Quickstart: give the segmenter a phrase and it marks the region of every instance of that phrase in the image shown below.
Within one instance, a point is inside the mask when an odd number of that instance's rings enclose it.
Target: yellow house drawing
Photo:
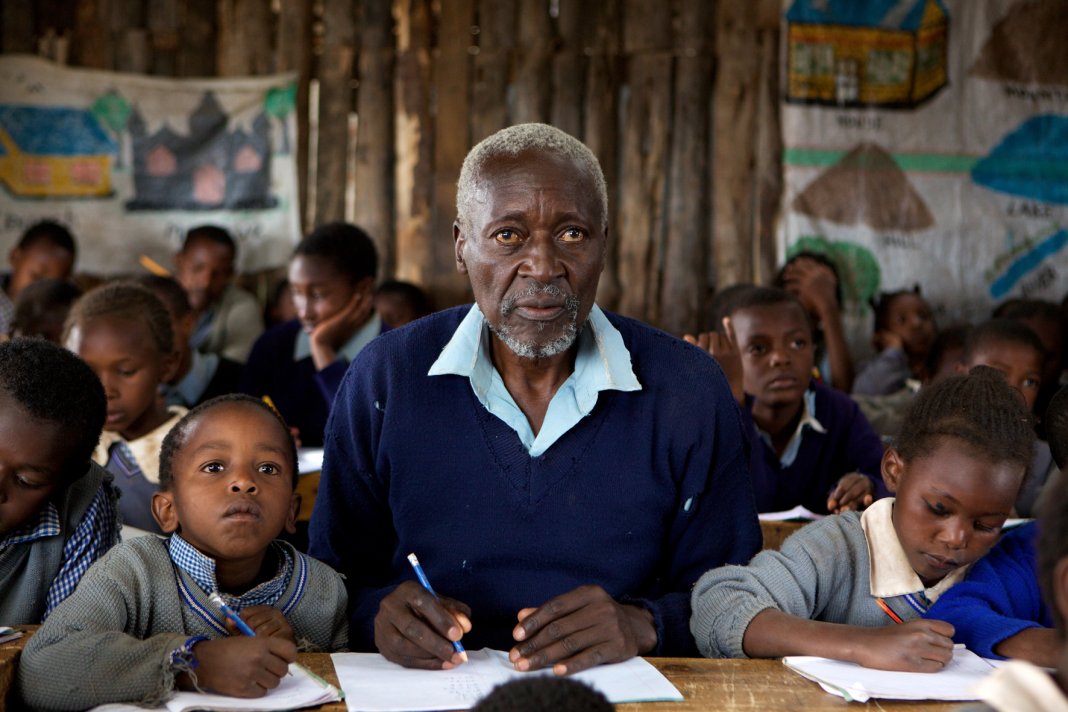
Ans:
[[[848,106],[914,107],[935,94],[947,83],[947,47],[949,16],[941,0],[796,0],[787,13],[787,100],[792,102]]]
[[[103,130],[95,117],[86,110],[63,107],[47,107],[0,105],[0,181],[15,196],[32,198],[103,197],[111,195],[111,165],[118,148],[114,140]]]

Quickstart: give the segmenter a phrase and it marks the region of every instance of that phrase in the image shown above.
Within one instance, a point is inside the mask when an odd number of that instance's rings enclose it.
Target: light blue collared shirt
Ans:
[[[380,334],[382,325],[381,318],[375,312],[368,321],[356,331],[353,335],[337,352],[338,357],[343,357],[350,363],[368,343]],[[310,345],[310,335],[302,329],[298,333],[294,348],[294,362],[311,356]]]
[[[515,431],[531,457],[538,457],[592,411],[602,390],[639,391],[642,387],[633,371],[630,355],[619,332],[595,304],[592,308],[587,321],[578,338],[574,371],[556,392],[550,402],[540,431],[535,435],[526,416],[513,399],[491,360],[489,330],[478,306],[474,305],[429,370],[428,375],[459,375],[469,378],[473,392],[486,409],[499,418]]]
[[[193,407],[207,389],[218,367],[219,361],[219,355],[212,353],[204,354],[192,349],[190,369],[180,382],[172,386],[164,386],[165,401],[167,405],[179,405],[189,407]]]
[[[801,418],[791,438],[779,459],[782,467],[788,467],[792,465],[799,451],[803,436],[803,430],[808,427],[819,433],[827,433],[826,429],[816,417],[815,401],[816,395],[815,391],[810,388],[805,391],[803,399],[803,406],[804,410]],[[762,439],[774,450],[772,443],[771,436],[757,427],[758,432]]]

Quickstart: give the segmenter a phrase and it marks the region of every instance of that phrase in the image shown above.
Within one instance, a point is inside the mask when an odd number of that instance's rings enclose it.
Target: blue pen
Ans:
[[[231,609],[217,592],[210,595],[211,601],[217,605],[222,611],[225,616],[234,623],[240,632],[249,637],[256,637],[254,630],[232,609]]]
[[[438,598],[418,560],[416,553],[410,553],[407,558],[411,564],[420,583],[428,592],[436,598]],[[455,652],[459,653],[462,659],[466,662],[468,657],[464,647],[459,641],[452,641]]]

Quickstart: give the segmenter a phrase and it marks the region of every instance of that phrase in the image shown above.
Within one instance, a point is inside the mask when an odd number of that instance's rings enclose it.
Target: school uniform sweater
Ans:
[[[728,566],[705,573],[693,589],[691,629],[700,652],[707,657],[743,658],[743,633],[757,614],[771,608],[799,618],[869,627],[891,624],[895,622],[876,600],[881,599],[901,621],[915,620],[946,590],[965,574],[962,568],[951,573],[935,586],[926,589],[909,566],[889,519],[894,499],[889,498],[878,501],[862,515],[854,510],[810,523],[788,538],[779,551],[763,550],[746,566]]]
[[[1052,628],[1053,624],[1050,608],[1043,601],[1037,575],[1036,551],[1037,525],[1033,522],[1008,531],[989,552],[973,566],[965,580],[948,592],[929,610],[925,617],[948,621],[955,626],[954,640],[985,658],[1005,659],[992,650],[1001,642],[1029,628],[1041,627]]]
[[[52,614],[28,643],[19,662],[18,681],[21,697],[33,708],[52,710],[80,709],[110,702],[129,702],[156,705],[171,693],[178,668],[171,662],[171,654],[193,636],[216,639],[228,636],[224,615],[190,575],[173,564],[164,538],[144,536],[119,544],[89,570],[76,590]],[[336,572],[282,542],[277,543],[288,548],[295,564],[289,583],[275,607],[283,612],[305,650],[332,651],[344,648],[347,636],[345,588]]]
[[[510,649],[517,612],[589,583],[600,585],[615,599],[651,610],[658,634],[657,655],[693,654],[693,643],[687,629],[690,586],[708,568],[747,561],[761,543],[745,460],[745,440],[736,406],[720,369],[703,351],[630,319],[607,314],[626,344],[641,391],[601,391],[591,412],[539,456],[531,458],[515,431],[480,404],[466,376],[426,374],[470,308],[457,306],[377,337],[354,361],[337,396],[326,437],[324,466],[310,528],[310,553],[343,573],[349,586],[351,647],[374,650],[373,622],[381,600],[402,581],[415,580],[406,556],[415,551],[437,592],[471,606],[473,630],[463,637],[467,647]]]

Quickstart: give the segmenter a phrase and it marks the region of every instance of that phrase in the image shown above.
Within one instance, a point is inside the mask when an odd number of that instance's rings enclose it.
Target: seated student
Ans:
[[[472,708],[472,712],[611,712],[615,709],[602,693],[587,684],[574,678],[535,677],[514,679],[495,687]]]
[[[105,419],[105,395],[98,379],[81,360],[53,343],[37,339],[15,339],[0,345],[0,621],[7,625],[38,623],[75,588],[88,566],[118,541],[117,496],[108,474],[89,460]]]
[[[429,297],[421,288],[414,284],[402,281],[388,280],[380,284],[375,292],[374,307],[385,323],[394,328],[401,326],[431,313]]]
[[[173,376],[177,364],[170,321],[166,308],[154,294],[139,285],[120,282],[103,285],[86,293],[71,309],[64,331],[63,343],[86,361],[103,383],[107,399],[107,414],[103,434],[92,458],[115,476],[116,485],[122,493],[119,506],[124,524],[138,530],[159,532],[149,506],[158,486],[158,452],[164,435],[186,411],[180,406],[166,406],[158,396],[159,386]]]
[[[930,307],[920,294],[918,284],[914,289],[884,293],[874,306],[875,330],[873,341],[877,354],[857,375],[852,388],[853,394],[870,395],[886,395],[901,390],[909,380],[922,382],[925,378],[926,360],[936,334],[934,318]]]
[[[14,303],[23,289],[33,282],[47,278],[68,279],[72,271],[76,255],[76,245],[70,232],[63,226],[53,221],[45,220],[35,224],[26,230],[8,256],[12,272],[0,274],[0,336],[9,334],[14,316]]]
[[[987,706],[969,708],[974,710],[991,709],[1000,712],[1054,712],[1068,709],[1068,647],[1066,643],[1068,612],[1068,481],[1057,482],[1049,498],[1043,503],[1037,544],[1038,580],[1055,627],[1051,632],[1052,641],[1049,653],[1039,664],[1054,668],[1053,676],[1025,659],[1005,663],[993,674],[978,684],[974,691]]]
[[[72,305],[82,294],[82,290],[67,280],[49,278],[34,282],[23,289],[15,303],[15,310],[11,332],[11,336],[38,337],[56,343],[60,342],[63,325]]]
[[[267,329],[291,320],[299,318],[292,300],[292,291],[288,279],[283,279],[271,289],[264,309],[264,322]]]
[[[1006,319],[993,319],[971,329],[966,337],[959,371],[964,371],[978,365],[986,365],[1000,371],[1011,385],[1021,393],[1030,412],[1034,412],[1040,388],[1045,354],[1044,347],[1034,332],[1022,322]],[[1017,516],[1031,517],[1046,484],[1057,472],[1048,443],[1036,439],[1030,472],[1016,502],[1015,511]]]
[[[862,514],[850,512],[811,523],[787,539],[780,551],[763,550],[746,566],[729,566],[707,572],[694,587],[691,628],[701,653],[709,657],[773,657],[800,654],[845,660],[876,668],[909,671],[939,671],[952,656],[952,626],[941,621],[915,620],[948,588],[962,578],[968,566],[994,545],[1009,513],[1031,457],[1032,421],[1017,394],[993,370],[979,367],[969,375],[951,377],[922,390],[911,406],[896,447],[888,448],[882,460],[883,479],[896,497],[877,501]]]
[[[377,261],[377,255],[372,241],[361,228],[345,223],[333,223],[318,227],[298,245],[290,262],[288,278],[299,318],[268,330],[256,342],[241,379],[240,391],[258,397],[269,396],[287,422],[297,429],[302,444],[306,446],[322,445],[325,425],[336,393],[350,361],[383,330],[382,320],[371,309]]]
[[[1046,358],[1043,367],[1042,381],[1035,404],[1035,413],[1044,413],[1053,395],[1060,387],[1064,366],[1066,331],[1066,325],[1058,306],[1051,302],[1032,299],[1013,299],[1003,303],[993,312],[993,317],[1011,319],[1027,325],[1038,337],[1046,352]],[[1043,438],[1042,422],[1039,422],[1039,436]]]
[[[775,278],[774,286],[782,288],[797,298],[805,308],[811,320],[816,341],[815,363],[824,382],[844,393],[850,392],[854,378],[854,362],[846,341],[842,315],[843,298],[840,279],[834,262],[824,255],[813,252],[801,252],[791,257]]]
[[[753,287],[730,294],[730,314],[724,320],[727,338],[719,342],[727,348],[710,351],[723,367],[752,436],[750,467],[758,512],[783,511],[801,505],[819,514],[862,508],[886,493],[879,478],[882,443],[853,401],[847,396],[811,379],[814,353],[810,323],[802,304],[782,289]]]
[[[122,543],[91,568],[76,591],[51,616],[25,647],[18,669],[21,694],[29,705],[54,710],[80,709],[106,703],[158,704],[175,689],[200,689],[241,697],[258,697],[277,686],[300,649],[330,651],[342,648],[347,640],[346,590],[339,574],[275,538],[285,529],[292,532],[301,497],[294,492],[297,475],[296,449],[287,428],[267,405],[246,396],[236,395],[217,397],[189,412],[166,436],[160,454],[161,491],[153,497],[152,512],[168,538],[142,537]],[[256,637],[242,636],[210,597],[215,592],[256,632]]]
[[[163,395],[167,405],[177,405],[190,408],[217,396],[237,392],[242,368],[242,364],[214,353],[202,353],[193,349],[189,343],[195,317],[184,289],[172,278],[155,275],[144,275],[136,281],[154,293],[168,310],[174,333],[174,345],[177,355],[177,366],[174,374],[163,386]]]
[[[233,284],[236,245],[226,229],[212,225],[202,225],[190,229],[186,235],[182,247],[174,257],[176,279],[186,290],[190,304],[196,315],[195,327],[190,340],[192,347],[204,353],[214,353],[244,364],[254,342],[263,331],[263,322],[259,304],[253,296]]]

